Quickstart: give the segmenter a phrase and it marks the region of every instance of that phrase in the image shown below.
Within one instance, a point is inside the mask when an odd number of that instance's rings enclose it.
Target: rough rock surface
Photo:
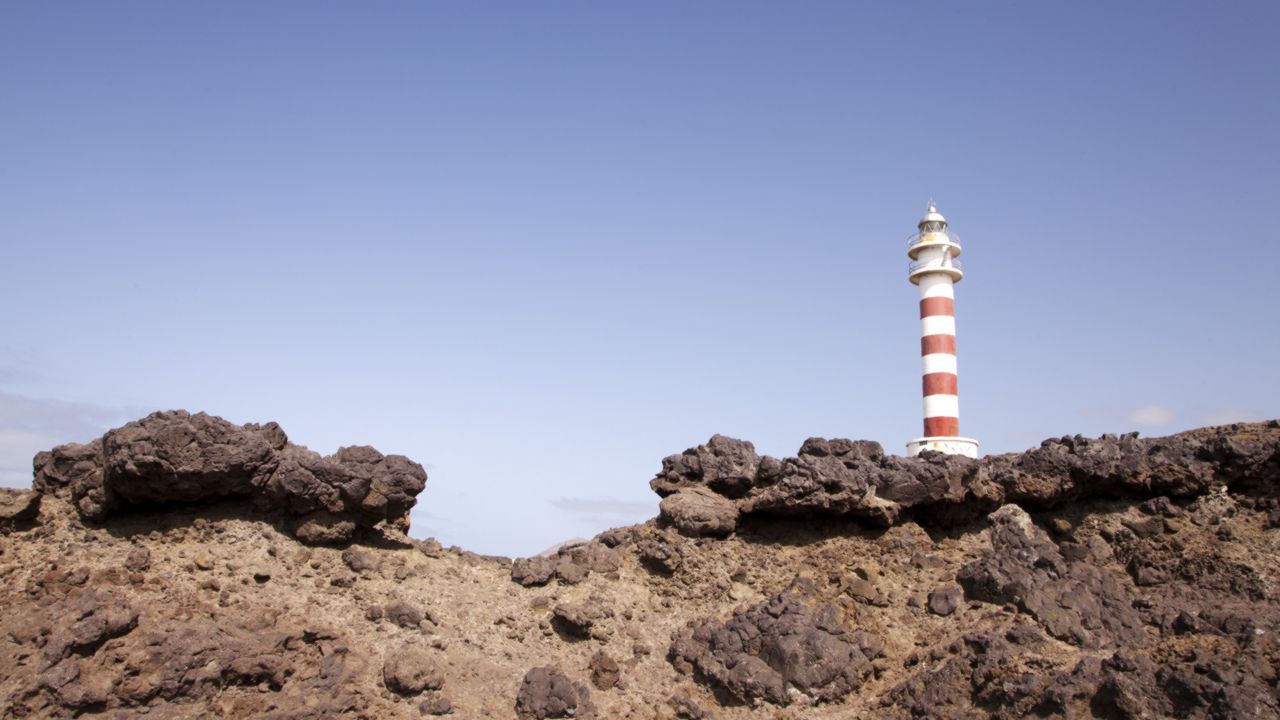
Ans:
[[[735,503],[723,496],[717,494],[708,488],[696,486],[680,490],[664,498],[660,504],[660,517],[683,532],[695,536],[727,536],[736,527],[739,511]]]
[[[593,572],[613,576],[621,566],[621,555],[602,540],[585,542],[560,548],[554,554],[515,559],[511,566],[511,579],[525,587],[546,585],[554,578],[562,583],[571,585],[581,583]]]
[[[9,489],[0,489],[0,529],[11,527],[19,523],[35,519],[39,513],[41,494],[34,491],[17,491]]]
[[[1084,562],[1068,563],[1058,548],[1018,505],[1009,504],[990,514],[992,551],[983,553],[962,568],[957,577],[968,598],[996,604],[1010,603],[1035,618],[1056,638],[1086,647],[1109,645],[1140,646],[1147,643],[1142,621],[1132,609],[1132,598],[1125,590],[1121,572],[1105,572]]]
[[[871,633],[848,630],[848,622],[838,605],[831,603],[813,604],[801,582],[786,590],[726,621],[706,620],[677,638],[670,648],[671,659],[678,669],[691,673],[742,703],[763,699],[779,705],[839,700],[858,688],[872,672],[871,661],[884,644]]]
[[[343,453],[337,472],[258,425],[217,430],[187,416],[169,430],[149,430],[43,454],[37,465],[38,508],[0,526],[0,717],[408,718],[446,714],[458,717],[565,717],[832,720],[839,718],[1280,718],[1280,423],[1213,427],[1164,438],[1060,439],[1024,454],[969,460],[886,457],[874,443],[812,440],[788,461],[759,457],[748,444],[721,438],[666,462],[654,484],[666,498],[684,492],[711,493],[737,513],[729,535],[678,526],[674,513],[517,563],[405,537],[385,510],[404,502],[376,487],[397,472],[371,453]],[[292,534],[307,517],[318,532],[345,546],[308,546]],[[5,492],[24,509],[32,496]]]
[[[327,458],[290,443],[277,423],[236,425],[205,413],[158,412],[108,432],[88,445],[68,444],[37,454],[34,460],[34,488],[41,493],[57,494],[69,500],[85,520],[99,522],[124,509],[242,497],[295,519],[297,534],[303,541],[328,543],[349,541],[357,530],[385,521],[404,521],[428,479],[421,466],[400,455],[385,456],[368,446],[345,447]]]
[[[516,701],[515,708],[517,716],[522,719],[541,720],[545,718],[591,718],[595,716],[588,689],[554,668],[548,667],[535,667],[524,676]]]
[[[809,438],[795,457],[782,460],[757,456],[751,443],[716,435],[706,444],[667,458],[650,487],[665,498],[703,488],[735,503],[740,519],[761,514],[806,517],[845,517],[884,526],[910,516],[935,525],[965,523],[1006,503],[1016,503],[1028,510],[1052,509],[1086,495],[1093,498],[1195,497],[1218,485],[1247,486],[1273,476],[1280,464],[1274,442],[1248,434],[1193,432],[1167,438],[1139,439],[1136,433],[1092,439],[1077,436],[1045,441],[1040,447],[1022,454],[990,456],[977,460],[929,452],[916,459],[885,455],[878,442]],[[681,528],[674,516],[663,518]]]
[[[427,690],[440,690],[444,683],[444,679],[429,653],[420,648],[409,646],[390,652],[384,661],[383,670],[384,682],[389,689],[400,694],[417,694]]]

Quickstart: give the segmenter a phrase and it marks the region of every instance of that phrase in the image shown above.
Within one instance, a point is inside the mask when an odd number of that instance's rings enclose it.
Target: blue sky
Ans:
[[[657,513],[647,482],[664,456],[723,433],[752,440],[763,453],[790,455],[807,436],[874,438],[896,453],[921,430],[916,289],[906,281],[905,238],[932,197],[964,240],[966,277],[957,290],[962,429],[990,453],[1023,450],[1050,436],[1139,430],[1146,434],[1280,415],[1273,236],[1280,194],[1279,6],[1275,3],[590,3],[274,2],[270,3],[6,2],[0,18],[0,483],[27,485],[30,454],[165,407],[208,411],[238,422],[279,420],[294,441],[324,452],[360,443],[420,460],[432,476],[414,516],[414,532],[479,551],[518,555]]]

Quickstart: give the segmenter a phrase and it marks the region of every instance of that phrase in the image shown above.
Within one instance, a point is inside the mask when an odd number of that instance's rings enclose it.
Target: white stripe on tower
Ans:
[[[926,315],[921,318],[921,332],[922,336],[934,335],[946,335],[955,336],[955,320],[954,315],[949,314],[945,315]],[[922,312],[927,311],[922,306]],[[931,312],[938,312],[935,310],[927,310]]]
[[[929,353],[922,356],[923,373],[927,375],[933,373],[945,373],[956,374],[957,369],[956,355],[949,353]]]

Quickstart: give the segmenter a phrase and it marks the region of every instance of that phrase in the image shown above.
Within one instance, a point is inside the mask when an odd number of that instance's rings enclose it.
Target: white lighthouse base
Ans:
[[[977,458],[979,442],[971,438],[937,436],[933,437],[923,437],[910,441],[907,445],[908,456],[915,456],[926,450],[936,451],[947,454],[960,455],[971,458]]]

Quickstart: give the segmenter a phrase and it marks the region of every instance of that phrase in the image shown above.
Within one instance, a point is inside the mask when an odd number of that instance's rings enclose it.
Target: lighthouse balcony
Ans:
[[[948,256],[931,258],[926,260],[912,261],[909,265],[909,281],[918,284],[920,276],[930,273],[944,273],[949,275],[954,282],[959,282],[963,277],[962,265],[960,261]]]
[[[959,236],[948,229],[924,231],[911,235],[908,239],[908,254],[913,260],[924,250],[930,248],[946,248],[952,256],[959,256],[962,250]]]

